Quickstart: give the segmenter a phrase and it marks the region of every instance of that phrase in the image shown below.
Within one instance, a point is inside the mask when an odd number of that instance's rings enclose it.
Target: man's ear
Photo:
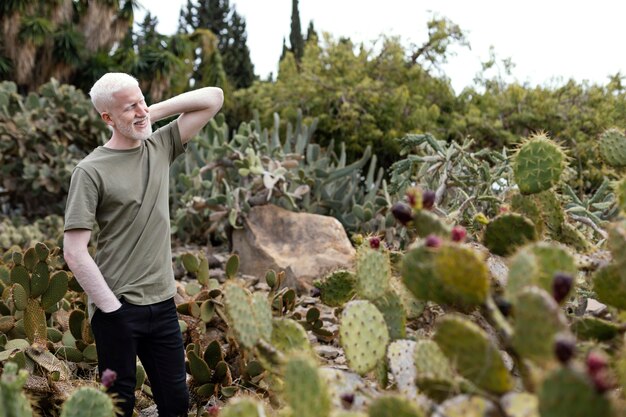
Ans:
[[[114,123],[109,113],[107,112],[103,112],[100,114],[102,119],[107,125],[112,126],[114,125]]]

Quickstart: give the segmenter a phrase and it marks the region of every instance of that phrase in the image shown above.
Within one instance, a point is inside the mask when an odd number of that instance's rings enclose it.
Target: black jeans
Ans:
[[[120,416],[132,417],[135,400],[134,392],[136,383],[136,361],[137,355],[146,371],[158,410],[159,417],[187,416],[189,397],[186,379],[184,348],[174,301],[170,299],[159,303],[144,306],[130,304],[122,299],[122,308],[108,314],[97,309],[91,321],[92,329],[96,342],[98,358],[98,365],[100,376],[107,368],[117,372],[117,378],[109,392],[115,393],[119,400],[118,406],[123,412]]]

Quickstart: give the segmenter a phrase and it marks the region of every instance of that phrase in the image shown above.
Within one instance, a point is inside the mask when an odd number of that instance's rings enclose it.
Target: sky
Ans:
[[[301,24],[304,33],[311,19],[318,33],[328,32],[335,38],[348,37],[369,47],[379,46],[381,36],[399,36],[405,46],[420,45],[427,40],[427,22],[434,16],[446,17],[461,27],[472,49],[460,47],[451,48],[454,54],[442,68],[457,93],[470,84],[481,68],[481,63],[488,59],[491,46],[499,59],[510,58],[515,65],[511,78],[505,79],[533,85],[560,85],[570,79],[605,85],[609,76],[619,72],[626,77],[626,2],[611,0],[580,1],[542,0],[509,1],[481,0],[299,0]],[[237,10],[246,20],[248,45],[256,74],[263,78],[276,71],[284,37],[288,40],[291,21],[291,0],[230,0]],[[188,0],[140,0],[141,4],[159,21],[157,29],[160,33],[171,34],[176,31],[181,7]],[[137,21],[142,21],[145,10],[137,14]]]

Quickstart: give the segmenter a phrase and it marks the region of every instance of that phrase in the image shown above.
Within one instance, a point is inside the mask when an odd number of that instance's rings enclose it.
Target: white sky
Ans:
[[[472,50],[455,48],[456,54],[443,69],[457,92],[471,83],[476,73],[480,71],[480,63],[488,58],[491,45],[499,58],[512,58],[515,65],[513,75],[519,81],[535,84],[559,84],[569,79],[605,84],[609,76],[619,71],[626,76],[626,2],[615,0],[580,1],[544,0],[507,1],[487,0],[300,0],[299,4],[301,23],[304,33],[311,19],[318,33],[329,32],[336,38],[343,36],[371,47],[381,34],[400,36],[405,45],[422,44],[427,38],[426,23],[433,14],[446,17],[461,27],[470,43]],[[247,39],[256,73],[264,78],[271,72],[276,73],[284,36],[288,40],[291,21],[291,0],[230,0],[240,14],[244,16],[247,27]],[[158,31],[169,35],[176,31],[180,9],[186,0],[141,0],[142,4],[159,19]],[[138,22],[144,17],[142,11],[137,17]]]

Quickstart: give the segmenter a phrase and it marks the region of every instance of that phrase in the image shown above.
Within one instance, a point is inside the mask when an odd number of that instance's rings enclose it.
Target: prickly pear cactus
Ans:
[[[512,340],[512,344],[515,350],[520,356],[534,361],[538,364],[545,364],[555,360],[554,351],[555,336],[559,333],[567,331],[567,323],[565,318],[554,298],[545,291],[536,287],[530,287],[521,291],[518,295],[515,310],[514,334]]]
[[[10,362],[5,362],[3,366],[3,372],[0,381],[0,416],[5,417],[33,417],[33,411],[30,402],[26,396],[22,393],[22,388],[28,378],[28,372],[24,370],[18,371],[18,367],[16,363]]]
[[[233,330],[239,342],[247,349],[252,349],[260,339],[270,340],[271,336],[271,311],[268,305],[266,300],[260,300],[258,296],[253,298],[247,290],[232,282],[228,282],[224,287],[224,302],[227,314],[230,320],[229,325]]]
[[[412,224],[418,236],[425,237],[433,234],[442,237],[448,237],[450,234],[451,227],[443,222],[437,215],[427,210],[418,210],[414,215]]]
[[[219,417],[265,417],[265,412],[262,404],[252,398],[244,397],[238,397],[229,402],[219,413]]]
[[[538,399],[536,395],[525,392],[511,392],[502,397],[501,402],[502,409],[504,409],[508,417],[539,417],[538,404]]]
[[[497,394],[502,394],[509,391],[513,388],[513,381],[498,350],[492,343],[486,333],[475,324],[457,315],[446,315],[439,322],[433,339],[439,346],[447,358],[456,368],[457,372],[481,388]]]
[[[483,241],[484,245],[493,253],[502,256],[507,256],[513,253],[519,247],[529,242],[537,240],[537,231],[533,222],[524,216],[514,213],[505,213],[494,218],[486,227],[484,232]]]
[[[388,251],[382,247],[375,249],[370,247],[370,243],[366,240],[357,250],[356,257],[356,292],[361,297],[370,300],[374,300],[382,296],[389,288],[389,280],[391,276],[391,268]]]
[[[555,370],[546,377],[539,390],[539,412],[542,417],[610,417],[614,415],[610,401],[606,396],[596,390],[588,376],[584,373],[571,367],[562,367]]]
[[[515,254],[510,262],[509,272],[506,290],[507,296],[513,301],[519,292],[528,286],[537,286],[552,294],[554,277],[556,273],[563,273],[571,276],[576,277],[578,271],[573,257],[565,246],[554,243],[542,242],[527,245]],[[575,289],[573,284],[570,293]]]
[[[441,404],[437,414],[433,417],[443,416],[448,417],[488,417],[498,415],[497,409],[493,403],[486,399],[479,396],[459,395],[445,401]]]
[[[313,285],[320,290],[320,298],[323,303],[332,307],[337,307],[341,306],[353,298],[355,294],[356,278],[355,274],[349,271],[339,270],[330,274],[321,280],[315,281]]]
[[[305,417],[326,417],[330,414],[331,404],[327,388],[320,377],[317,364],[307,355],[300,355],[296,354],[288,358],[284,368],[284,394],[287,402],[293,411],[293,415]]]
[[[312,349],[305,330],[300,324],[293,320],[285,318],[274,318],[272,321],[271,343],[275,348],[284,353],[297,352],[303,352],[312,353]]]
[[[564,210],[556,194],[553,190],[547,190],[539,193],[528,195],[517,193],[511,198],[511,209],[515,212],[523,215],[533,222],[537,230],[538,236],[547,235],[554,239],[559,240],[558,238],[562,233],[562,229],[565,218]]]
[[[372,401],[368,409],[368,417],[422,417],[426,415],[422,411],[414,402],[399,396],[388,395],[379,397]]]
[[[426,302],[418,299],[408,290],[399,277],[394,276],[390,281],[392,290],[398,295],[401,303],[405,311],[407,319],[415,319],[422,315],[424,311]]]
[[[399,296],[394,292],[390,290],[383,294],[383,296],[373,300],[374,304],[383,315],[389,331],[390,340],[395,340],[404,338],[406,333],[406,314]]]
[[[356,300],[348,303],[342,313],[339,332],[341,344],[344,350],[350,368],[362,375],[375,368],[378,362],[384,357],[389,339],[389,334],[382,314],[371,302],[364,300]]]
[[[447,398],[451,393],[458,392],[458,384],[455,380],[455,374],[447,358],[437,344],[431,340],[420,340],[416,342],[414,353],[415,381],[420,390],[430,397],[436,400]]]
[[[415,382],[416,378],[415,353],[416,342],[411,340],[396,340],[390,344],[387,350],[387,360],[389,364],[389,369],[393,376],[399,392],[404,395],[412,399],[416,397],[417,389]]]
[[[620,333],[620,325],[612,321],[603,320],[592,316],[582,316],[584,317],[579,317],[574,320],[571,325],[571,329],[580,340],[588,340],[607,341],[617,337]]]
[[[441,304],[454,306],[463,310],[468,310],[483,303],[488,295],[489,287],[489,278],[487,266],[472,249],[453,243],[448,242],[434,248],[423,245],[416,247],[406,254],[403,260],[402,271],[403,283],[418,299],[432,301]]]
[[[61,413],[61,417],[114,417],[116,411],[112,399],[104,392],[91,387],[82,387],[77,390],[64,402]]]
[[[559,180],[562,172],[566,165],[566,156],[561,147],[541,132],[528,138],[518,150],[514,157],[512,166],[515,180],[522,194],[532,194],[547,190],[556,184]]]
[[[622,167],[626,166],[626,136],[622,130],[614,128],[611,128],[602,133],[599,139],[599,149],[601,157],[606,164],[615,167]]]
[[[593,278],[593,289],[596,294],[598,300],[604,303],[622,310],[626,310],[626,282],[622,279],[621,274],[622,272],[618,266],[614,264],[610,264],[596,271]]]

